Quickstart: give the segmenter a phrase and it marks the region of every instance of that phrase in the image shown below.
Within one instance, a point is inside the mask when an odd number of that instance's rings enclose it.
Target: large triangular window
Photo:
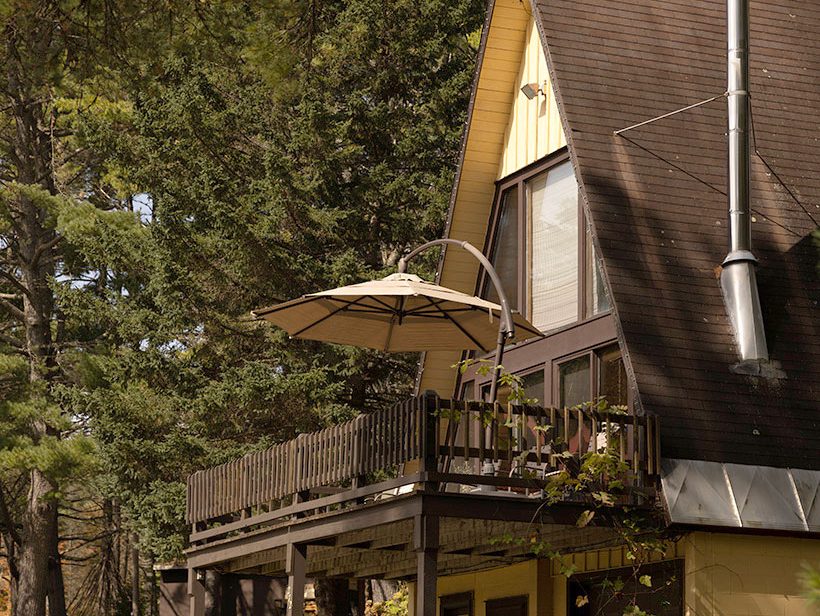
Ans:
[[[489,242],[489,257],[498,271],[511,304],[528,318],[536,327],[545,332],[564,327],[608,311],[610,307],[592,243],[579,202],[578,187],[570,160],[564,151],[499,183]],[[496,292],[485,282],[485,297],[497,302]]]

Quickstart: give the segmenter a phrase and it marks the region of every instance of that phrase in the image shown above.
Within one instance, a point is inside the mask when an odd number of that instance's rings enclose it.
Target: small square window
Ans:
[[[559,403],[562,408],[575,406],[591,400],[590,381],[590,355],[585,355],[561,364],[559,368]]]
[[[557,399],[561,408],[569,408],[587,402],[593,402],[603,397],[610,406],[620,405],[624,406],[628,405],[628,380],[622,356],[618,345],[613,345],[592,351],[558,364],[556,374],[558,380],[557,387]]]

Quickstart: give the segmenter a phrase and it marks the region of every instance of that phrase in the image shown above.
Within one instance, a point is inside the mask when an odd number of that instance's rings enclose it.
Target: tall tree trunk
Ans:
[[[34,395],[48,396],[50,383],[54,377],[55,361],[51,327],[54,300],[50,282],[55,273],[52,248],[55,244],[55,232],[47,226],[47,213],[42,205],[26,194],[21,193],[9,207],[13,212],[12,220],[17,240],[13,252],[20,275],[20,284],[25,289],[21,319],[25,330],[26,350],[29,360],[29,381]],[[44,20],[24,20],[28,27],[21,27],[12,19],[5,31],[7,61],[6,65],[7,89],[15,124],[12,155],[17,172],[17,181],[22,185],[37,186],[51,194],[55,194],[51,164],[52,142],[41,91],[27,81],[30,77],[29,70],[23,59],[23,53],[48,57],[53,32]],[[22,520],[19,551],[16,610],[21,616],[45,616],[47,599],[59,610],[62,604],[64,614],[64,599],[57,596],[63,587],[61,567],[57,566],[50,571],[49,566],[58,542],[56,486],[41,470],[35,468],[29,472],[29,483]],[[59,438],[60,434],[39,417],[31,421],[30,434],[35,445],[47,436]]]
[[[156,562],[152,553],[149,557],[149,563],[150,571],[149,569],[150,583],[150,608],[149,612],[150,616],[157,616],[159,608],[158,604],[159,602],[159,590],[157,582],[157,574],[155,568]]]
[[[51,510],[56,505],[49,497],[55,488],[39,470],[31,470],[30,475],[30,485],[26,500],[26,509],[23,515],[23,531],[18,561],[18,590],[15,607],[17,615],[44,616],[46,612],[46,599],[48,595],[48,562],[51,549],[51,539],[54,532],[51,521],[54,516]]]
[[[101,559],[103,559],[103,565],[99,581],[100,586],[98,591],[100,611],[103,616],[109,616],[112,611],[115,582],[119,575],[117,542],[119,542],[119,535],[114,531],[115,527],[113,505],[111,499],[105,499],[102,506],[104,523],[104,528],[109,534],[103,539],[101,549]]]
[[[65,599],[65,594],[61,557],[59,550],[59,520],[56,502],[53,508],[54,518],[53,525],[57,529],[51,539],[51,545],[48,568],[49,583],[48,592],[48,612],[49,616],[67,616],[67,609]]]
[[[131,554],[132,566],[131,589],[131,616],[140,616],[140,576],[139,553],[138,542],[136,534],[132,534],[132,549]]]
[[[203,610],[204,616],[223,616],[223,612],[222,608],[223,602],[223,589],[222,576],[219,571],[207,569],[204,574],[204,579],[202,582],[204,589],[204,608]]]

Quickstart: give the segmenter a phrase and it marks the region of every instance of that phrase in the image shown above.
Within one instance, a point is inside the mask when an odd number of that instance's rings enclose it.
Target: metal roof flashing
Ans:
[[[670,522],[674,524],[770,531],[784,531],[820,534],[820,471],[667,458],[662,460],[661,470],[662,492]]]

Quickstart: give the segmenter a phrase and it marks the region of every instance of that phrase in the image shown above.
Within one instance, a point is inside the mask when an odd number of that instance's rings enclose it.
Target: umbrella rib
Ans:
[[[431,305],[438,309],[442,314],[445,318],[452,322],[457,328],[484,352],[490,352],[459,323],[437,305],[436,305],[431,302]]]
[[[334,296],[325,296],[321,299],[325,299],[328,301],[344,304],[344,308],[350,308],[359,305],[366,309],[370,309],[376,313],[384,314],[384,311],[379,311],[378,307],[359,303],[366,299],[373,299],[393,312],[393,309],[389,306],[380,301],[372,295],[363,295],[354,300],[347,300]]]
[[[328,314],[316,321],[299,330],[290,336],[293,337],[300,335],[330,318],[339,312],[343,311],[354,305],[363,298],[360,298],[352,302],[347,302],[344,306],[337,308]]]
[[[394,307],[383,301],[379,298],[373,295],[368,296],[368,299],[369,298],[380,304],[386,308],[386,309],[395,314],[399,314],[398,313]]]
[[[428,305],[421,305],[406,312],[407,316],[408,315],[418,314],[419,311],[432,307],[437,308],[439,304],[443,303],[449,300],[441,299],[436,299],[435,301],[428,296],[424,295],[423,298],[428,301]],[[458,308],[453,310],[459,310]]]

